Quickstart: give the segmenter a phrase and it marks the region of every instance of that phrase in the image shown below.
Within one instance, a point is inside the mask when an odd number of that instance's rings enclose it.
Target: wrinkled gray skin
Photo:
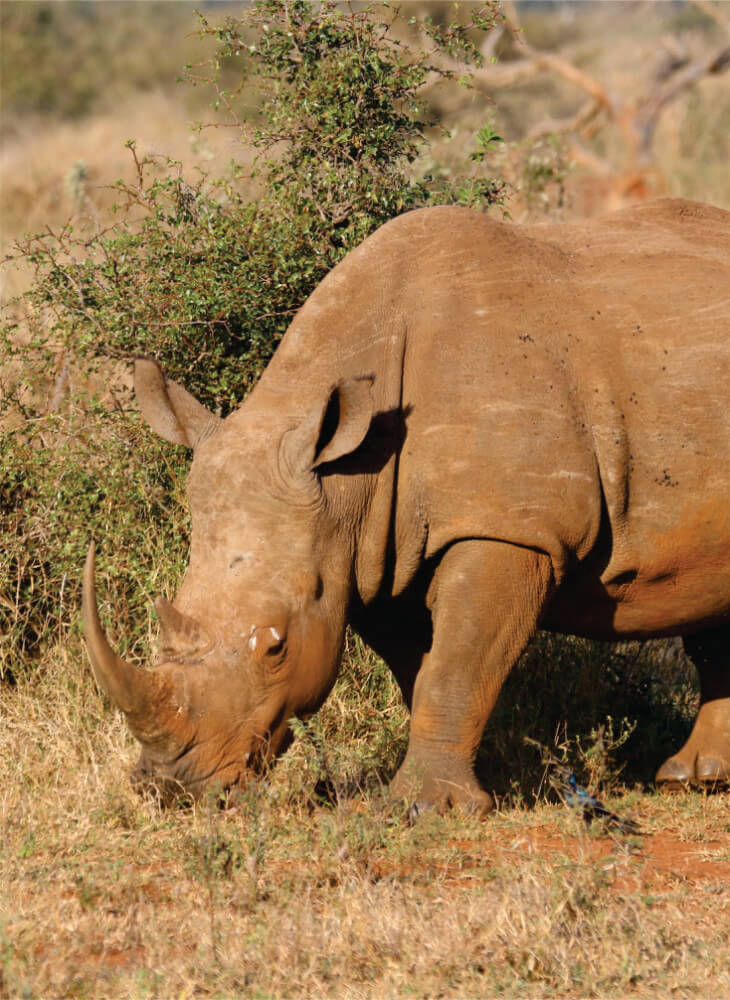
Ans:
[[[231,789],[286,747],[291,717],[305,717],[321,705],[337,676],[347,621],[387,660],[411,709],[410,743],[393,791],[422,807],[455,805],[486,812],[493,803],[474,777],[472,765],[480,738],[506,675],[538,627],[603,639],[681,635],[701,677],[701,707],[686,745],[660,767],[657,780],[675,785],[727,781],[730,768],[730,214],[684,201],[661,200],[590,222],[527,228],[504,224],[460,208],[443,207],[413,212],[388,223],[334,269],[299,312],[257,387],[237,412],[219,421],[150,361],[137,362],[135,388],[142,413],[160,435],[195,450],[188,488],[193,529],[189,569],[173,605],[157,602],[163,632],[159,664],[141,671],[115,656],[98,624],[91,549],[85,574],[83,615],[96,678],[123,711],[143,747],[138,775],[165,789]]]

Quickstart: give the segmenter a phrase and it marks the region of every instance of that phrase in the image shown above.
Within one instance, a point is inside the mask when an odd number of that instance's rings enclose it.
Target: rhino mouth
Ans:
[[[194,769],[187,757],[192,756],[190,749],[182,752],[172,765],[167,765],[172,773],[166,775],[160,767],[148,762],[143,754],[130,776],[131,785],[142,797],[155,800],[163,807],[190,807],[206,798],[215,799],[218,806],[224,808],[230,805],[237,790],[259,777],[268,769],[262,753],[248,753],[240,764],[228,764],[212,766],[200,772],[185,773]]]
[[[172,809],[176,808],[187,809],[192,809],[196,800],[194,793],[187,788],[176,778],[164,777],[149,771],[141,762],[132,772],[130,776],[130,781],[134,790],[141,798],[155,803],[162,808]]]
[[[217,752],[216,759],[203,764],[200,759],[202,743],[193,738],[170,760],[155,760],[144,747],[137,765],[130,776],[131,783],[137,792],[146,798],[151,798],[166,807],[190,806],[207,798],[216,800],[217,805],[224,808],[234,805],[241,790],[249,783],[269,776],[279,756],[287,750],[295,736],[287,722],[286,712],[283,708],[272,726],[272,731],[278,738],[275,743],[270,735],[253,737],[250,749],[239,758],[227,751],[236,738],[232,735]]]

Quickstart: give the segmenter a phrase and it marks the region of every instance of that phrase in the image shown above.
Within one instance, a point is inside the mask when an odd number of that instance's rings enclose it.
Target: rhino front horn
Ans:
[[[84,570],[82,592],[82,618],[88,655],[98,684],[107,694],[116,706],[126,714],[133,732],[149,727],[142,722],[150,719],[164,694],[161,690],[160,678],[149,671],[136,668],[117,655],[110,646],[99,620],[95,590],[95,545],[92,540],[89,547]],[[135,725],[135,719],[141,724]]]

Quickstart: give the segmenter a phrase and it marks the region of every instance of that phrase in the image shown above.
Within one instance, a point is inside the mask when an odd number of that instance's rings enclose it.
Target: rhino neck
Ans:
[[[283,391],[298,400],[316,397],[340,379],[374,374],[375,417],[368,438],[349,463],[340,463],[341,478],[334,469],[324,477],[333,479],[326,488],[344,534],[354,542],[355,587],[364,605],[400,586],[400,546],[396,546],[395,518],[400,446],[405,433],[408,414],[403,411],[403,384],[408,338],[407,324],[408,306],[402,306],[402,289],[415,287],[416,260],[409,234],[407,245],[395,245],[404,252],[394,253],[388,236],[390,250],[385,254],[380,240],[366,242],[340,262],[305,304],[286,333],[251,398],[262,397],[268,390]],[[379,450],[379,457],[368,451],[370,444]],[[368,282],[363,282],[363,272],[368,273]]]

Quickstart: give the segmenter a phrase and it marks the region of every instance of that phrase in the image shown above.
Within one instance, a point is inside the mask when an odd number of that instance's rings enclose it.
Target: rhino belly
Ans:
[[[679,536],[671,550],[665,546],[646,548],[638,559],[630,560],[617,558],[611,559],[602,571],[578,569],[567,577],[558,589],[550,605],[544,623],[545,628],[597,639],[640,638],[687,634],[727,624],[730,619],[730,537],[699,538],[693,546]]]

